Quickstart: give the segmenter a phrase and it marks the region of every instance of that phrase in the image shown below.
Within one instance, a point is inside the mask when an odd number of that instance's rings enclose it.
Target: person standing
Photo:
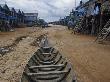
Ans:
[[[68,21],[68,28],[70,31],[71,27],[73,29],[74,24],[72,20]]]

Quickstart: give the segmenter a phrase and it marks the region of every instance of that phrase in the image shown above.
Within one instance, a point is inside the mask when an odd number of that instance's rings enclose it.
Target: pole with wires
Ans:
[[[75,1],[75,7],[74,7],[76,10],[76,0]]]

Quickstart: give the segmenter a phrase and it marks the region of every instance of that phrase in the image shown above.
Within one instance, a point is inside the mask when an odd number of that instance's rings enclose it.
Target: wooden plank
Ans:
[[[50,49],[52,47],[41,47],[44,49]]]
[[[66,71],[55,71],[49,72],[45,72],[33,73],[27,73],[28,76],[33,76],[46,75],[57,75],[64,74],[68,73],[67,69]]]
[[[62,64],[58,64],[60,65],[44,65],[36,66],[32,66],[28,67],[31,69],[42,68],[53,68],[64,67],[66,65]]]
[[[51,55],[53,53],[40,53],[43,55]]]
[[[47,65],[52,64],[56,61],[51,61],[47,62],[49,61],[45,62],[39,59],[39,57],[34,56],[37,61],[38,63],[39,61],[39,64]]]

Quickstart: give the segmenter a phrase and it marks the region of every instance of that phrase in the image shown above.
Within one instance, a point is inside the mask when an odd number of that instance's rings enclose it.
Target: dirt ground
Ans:
[[[35,40],[36,38],[42,34],[48,33],[49,40],[52,46],[59,50],[62,54],[64,56],[70,61],[77,76],[78,81],[81,82],[110,82],[110,45],[99,44],[94,42],[95,38],[95,37],[84,35],[83,35],[75,34],[77,35],[71,34],[71,31],[67,30],[67,28],[63,26],[53,26],[46,29],[32,28],[20,28],[15,30],[17,31],[14,32],[0,33],[0,47],[7,46],[13,44],[16,40],[18,37],[26,36],[20,40],[15,44],[17,45],[13,47],[13,51],[10,52],[6,54],[2,57],[1,55],[0,60],[0,82],[19,82],[24,68],[30,58],[33,54],[33,53],[39,48],[31,45]]]

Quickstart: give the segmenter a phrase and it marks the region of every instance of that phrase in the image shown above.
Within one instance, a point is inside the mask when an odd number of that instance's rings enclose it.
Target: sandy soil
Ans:
[[[39,35],[47,33],[51,44],[63,54],[71,63],[74,69],[77,76],[79,82],[110,82],[110,62],[109,64],[110,56],[110,45],[106,45],[98,44],[94,42],[95,38],[91,36],[82,35],[76,34],[78,35],[71,34],[71,31],[69,31],[63,26],[52,26],[52,28],[43,29],[38,29],[34,30],[29,28],[16,29],[18,30],[15,32],[4,33],[0,33],[0,47],[9,45],[13,43],[17,38],[22,36],[26,36],[26,37],[19,41],[12,52],[6,54],[2,57],[0,57],[0,82],[19,82],[21,76],[24,68],[26,64],[32,55],[37,49],[38,47],[33,46],[31,45]],[[62,28],[59,28],[60,27]]]

